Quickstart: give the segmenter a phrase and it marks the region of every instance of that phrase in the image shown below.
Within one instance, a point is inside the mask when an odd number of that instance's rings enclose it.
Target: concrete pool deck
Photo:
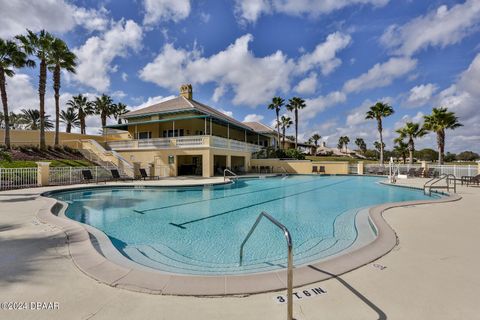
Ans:
[[[399,236],[399,244],[388,254],[370,264],[335,278],[301,288],[296,291],[319,286],[327,292],[315,298],[298,300],[294,302],[294,314],[297,319],[471,319],[478,317],[480,306],[477,301],[480,293],[480,277],[477,273],[480,265],[480,258],[477,246],[480,239],[480,217],[477,213],[480,202],[480,188],[459,186],[458,193],[464,198],[456,202],[422,205],[390,209],[383,215]],[[285,318],[286,306],[275,303],[274,299],[279,293],[268,293],[242,297],[204,298],[152,295],[127,291],[102,284],[85,275],[73,265],[64,232],[53,226],[40,223],[35,215],[45,199],[39,198],[39,194],[49,188],[0,192],[0,301],[33,302],[59,302],[59,310],[44,311],[0,310],[0,317],[11,319],[119,319],[123,318],[148,319],[154,318],[175,319],[193,318],[200,319],[248,319]],[[422,186],[425,179],[411,179],[397,182],[411,186]],[[183,183],[190,184],[186,178]]]

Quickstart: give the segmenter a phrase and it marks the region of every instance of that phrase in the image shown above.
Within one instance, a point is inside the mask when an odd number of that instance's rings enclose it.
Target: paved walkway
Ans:
[[[294,314],[297,319],[480,319],[480,249],[480,187],[459,187],[458,192],[464,198],[456,202],[390,209],[385,214],[386,220],[398,232],[399,244],[393,251],[373,263],[333,279],[297,289],[297,291],[320,287],[326,292],[311,298],[304,298],[294,303]],[[43,200],[38,197],[40,189],[0,192],[0,302],[58,302],[59,309],[50,311],[0,310],[0,319],[285,319],[287,306],[275,303],[275,298],[279,293],[269,293],[243,297],[203,298],[149,295],[110,287],[96,282],[78,270],[71,261],[63,232],[52,226],[39,223],[35,214]],[[400,181],[399,184],[422,185],[423,179]]]

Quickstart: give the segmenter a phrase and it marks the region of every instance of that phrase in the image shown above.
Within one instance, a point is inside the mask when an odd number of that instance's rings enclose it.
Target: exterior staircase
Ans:
[[[134,176],[134,172],[133,165],[129,162],[123,157],[115,151],[111,150],[107,150],[101,145],[96,141],[92,139],[83,139],[76,142],[76,147],[83,156],[90,161],[108,170],[113,169],[119,169],[120,174],[132,177]]]

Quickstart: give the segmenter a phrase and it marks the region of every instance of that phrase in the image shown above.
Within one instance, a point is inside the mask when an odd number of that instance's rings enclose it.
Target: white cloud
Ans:
[[[435,84],[429,83],[428,84],[424,84],[416,86],[411,89],[410,88],[410,93],[408,98],[407,101],[407,107],[415,107],[422,106],[429,102],[432,97],[437,90],[438,88]]]
[[[204,23],[208,23],[210,21],[211,15],[207,13],[203,12],[201,12],[200,15],[200,20]]]
[[[0,37],[8,38],[24,32],[27,28],[35,32],[45,29],[52,32],[64,33],[71,30],[78,25],[85,27],[88,31],[97,30],[102,30],[107,26],[108,20],[106,16],[107,12],[103,7],[99,10],[93,9],[87,9],[73,5],[63,0],[24,1],[0,0],[0,6],[2,13],[0,16]]]
[[[122,81],[123,80],[125,83],[128,79],[128,74],[124,72],[121,74]]]
[[[316,73],[312,73],[307,77],[300,81],[294,89],[297,93],[304,94],[309,94],[314,93],[317,87],[317,75]]]
[[[249,114],[247,115],[246,115],[243,121],[244,122],[261,122],[264,118],[264,116],[263,115],[253,114]]]
[[[298,70],[301,72],[305,72],[314,68],[319,67],[321,68],[322,74],[327,75],[330,73],[341,64],[341,60],[336,57],[337,52],[347,47],[351,42],[351,35],[343,34],[339,32],[331,33],[327,38],[326,41],[317,45],[313,52],[304,54],[299,58],[298,65]]]
[[[235,0],[235,10],[236,14],[242,22],[255,22],[262,14],[277,13],[282,13],[295,16],[304,15],[315,17],[321,14],[327,14],[351,5],[356,5],[369,4],[375,6],[382,6],[388,3],[390,0]]]
[[[366,112],[369,110],[370,106],[374,105],[376,102],[369,99],[367,99],[363,101],[361,105],[351,110],[347,116],[346,121],[347,126],[355,126],[359,125],[364,124],[371,121],[372,120],[367,120],[365,119],[366,115]],[[384,97],[382,98],[377,100],[377,101],[381,101],[385,103],[392,104],[393,100],[393,98],[389,97]]]
[[[145,13],[143,21],[143,25],[152,26],[158,23],[158,22],[171,20],[172,21],[177,22],[186,18],[189,16],[191,9],[190,0],[145,0],[143,1]]]
[[[423,16],[418,17],[401,26],[391,25],[381,37],[381,42],[396,53],[403,55],[411,55],[420,50],[432,46],[443,47],[457,43],[477,29],[480,23],[480,1],[476,0],[468,0],[463,3],[455,5],[449,9],[446,5],[442,5]]]
[[[117,57],[125,57],[130,49],[135,50],[140,49],[142,37],[142,29],[133,20],[124,21],[122,20],[118,22],[113,22],[111,28],[100,36],[92,36],[80,47],[73,50],[78,58],[78,65],[76,71],[75,79],[81,83],[91,87],[100,92],[108,89],[110,84],[109,74],[116,69],[112,64],[113,60]]]
[[[220,88],[216,90],[213,99],[218,99],[223,94],[226,87],[231,88],[234,93],[233,103],[255,106],[266,102],[279,91],[285,92],[289,90],[289,77],[294,67],[294,62],[290,60],[280,51],[264,57],[256,57],[249,48],[249,44],[254,38],[248,34],[239,38],[227,48],[209,57],[202,57],[199,51],[195,49],[188,51],[184,49],[177,49],[171,44],[166,44],[153,62],[147,64],[140,72],[140,78],[145,81],[149,81],[166,88],[176,91],[180,84],[186,82],[194,84],[215,83]]]
[[[320,96],[312,99],[306,99],[306,103],[307,107],[301,112],[303,117],[308,120],[313,118],[319,113],[330,107],[335,105],[346,101],[346,95],[342,92],[338,91],[334,91],[324,96]]]
[[[217,110],[230,117],[233,117],[233,113],[232,111],[228,111],[221,108],[218,108]]]
[[[417,60],[405,57],[400,58],[392,57],[387,62],[375,64],[370,70],[356,78],[348,80],[342,89],[346,92],[358,92],[363,90],[386,86],[391,84],[396,79],[412,71],[416,66]]]
[[[148,97],[147,100],[139,104],[134,106],[130,106],[130,110],[134,111],[135,110],[141,109],[155,104],[160,103],[174,98],[177,97],[172,95],[170,96],[160,96]]]
[[[123,91],[121,90],[116,90],[118,91],[115,91],[109,94],[114,98],[118,99],[122,99],[128,95]]]

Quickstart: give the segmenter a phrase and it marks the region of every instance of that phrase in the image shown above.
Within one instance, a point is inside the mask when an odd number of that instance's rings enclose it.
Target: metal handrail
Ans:
[[[443,174],[438,177],[434,178],[433,178],[427,181],[424,185],[424,194],[426,194],[426,190],[428,189],[428,195],[431,196],[431,192],[432,188],[446,188],[440,186],[434,187],[434,185],[441,181],[445,179],[447,185],[446,187],[448,192],[450,192],[450,177],[452,177],[453,183],[453,189],[456,194],[456,178],[454,175],[450,174]]]
[[[224,182],[226,179],[226,175],[227,171],[229,173],[234,177],[238,177],[237,174],[230,170],[226,168],[225,170],[224,168]]]
[[[261,212],[254,223],[246,237],[242,243],[240,249],[240,255],[239,264],[241,267],[243,260],[243,250],[244,246],[256,228],[263,217],[267,218],[271,222],[283,231],[287,242],[288,250],[287,278],[287,320],[293,320],[293,302],[292,298],[293,294],[293,248],[292,239],[290,233],[286,227],[281,223],[266,212]]]

